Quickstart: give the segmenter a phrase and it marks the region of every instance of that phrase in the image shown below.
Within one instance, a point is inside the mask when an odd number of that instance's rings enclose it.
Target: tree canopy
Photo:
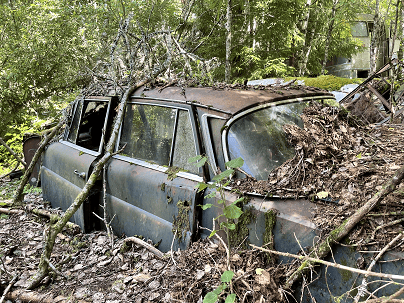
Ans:
[[[28,0],[7,0],[0,3],[0,117],[0,137],[7,137],[16,125],[32,125],[32,114],[39,120],[53,115],[59,102],[69,100],[68,96],[87,84],[89,80],[89,71],[108,56],[120,22],[131,12],[138,30],[146,34],[162,30],[171,30],[183,48],[205,59],[215,59],[218,64],[211,72],[210,80],[223,81],[225,73],[227,18],[231,16],[231,45],[227,45],[230,55],[231,73],[230,82],[269,77],[308,75],[320,75],[323,71],[324,62],[335,56],[348,57],[362,49],[362,42],[352,37],[350,26],[358,17],[359,13],[375,13],[376,2],[372,0],[361,1],[339,0],[186,0],[177,1],[159,0]],[[398,15],[394,5],[402,6],[401,0],[396,2],[380,0],[379,16],[386,26],[394,30],[395,19],[402,20],[402,14]],[[183,77],[192,77],[199,69],[184,65]],[[402,25],[397,27],[397,36],[401,37]],[[231,15],[225,13],[230,2]]]

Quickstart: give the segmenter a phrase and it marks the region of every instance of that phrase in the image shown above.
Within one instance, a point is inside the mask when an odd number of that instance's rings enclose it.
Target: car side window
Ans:
[[[170,155],[176,115],[176,110],[171,108],[156,106],[133,104],[127,104],[125,117],[121,134],[120,149],[124,146],[123,155],[155,163],[161,165],[169,165]]]
[[[103,129],[105,125],[109,102],[105,101],[85,101],[84,104],[80,102],[77,106],[70,129],[70,131],[67,140],[79,146],[95,151],[100,151],[101,147],[101,141],[103,133]]]
[[[194,165],[192,163],[188,163],[188,159],[196,155],[196,150],[192,127],[188,111],[183,110],[179,110],[177,127],[175,143],[173,154],[173,158],[172,165],[179,167],[193,173],[198,174],[198,168]]]
[[[190,172],[198,174],[198,168],[188,162],[188,159],[196,155],[196,150],[193,132],[189,114],[187,110],[152,105],[128,104],[126,108],[119,145],[119,149],[124,148],[122,155],[150,162],[164,166],[175,166]]]

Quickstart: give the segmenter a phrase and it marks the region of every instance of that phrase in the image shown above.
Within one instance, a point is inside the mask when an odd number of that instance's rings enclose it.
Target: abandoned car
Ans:
[[[198,182],[209,182],[213,177],[226,169],[225,162],[240,157],[244,159],[244,164],[233,178],[242,178],[249,175],[259,180],[265,180],[271,170],[294,156],[294,148],[288,144],[282,125],[289,124],[304,126],[299,116],[309,101],[334,99],[332,95],[321,90],[291,87],[261,90],[249,90],[169,87],[162,90],[143,88],[136,90],[127,105],[116,148],[124,151],[112,157],[93,192],[72,219],[85,231],[102,228],[100,220],[94,216],[93,212],[103,216],[101,206],[105,197],[113,231],[119,235],[141,235],[159,245],[160,250],[169,251],[176,233],[173,249],[185,249],[192,241],[209,235],[210,231],[200,230],[198,226],[212,229],[214,219],[219,215],[217,207],[202,211],[201,205],[215,202],[219,197],[204,199],[213,189],[208,188],[203,192],[198,192]],[[53,206],[66,210],[84,186],[95,162],[101,157],[110,132],[118,102],[116,97],[89,97],[76,103],[63,139],[50,145],[45,152],[41,169],[41,183],[44,199],[50,201]],[[278,212],[274,231],[274,248],[279,251],[297,253],[304,247],[312,246],[319,232],[311,218],[310,209],[315,203],[304,199],[284,199],[250,193],[245,207],[251,208],[256,220],[247,225],[249,231],[247,242],[263,246],[266,221],[265,213],[273,208]],[[319,267],[320,278],[312,283],[311,294],[319,303],[330,299],[330,292],[335,296],[348,292],[350,287],[355,283],[356,275],[333,268],[326,269]],[[334,250],[334,261],[354,267],[359,256],[348,247],[340,246]],[[206,155],[211,163],[198,168],[187,160],[197,155]],[[385,262],[378,270],[395,274],[400,269],[393,263]],[[225,193],[228,204],[237,200],[238,194],[229,190]],[[106,182],[106,193],[104,198],[103,183],[103,177]],[[385,255],[392,260],[398,256]]]

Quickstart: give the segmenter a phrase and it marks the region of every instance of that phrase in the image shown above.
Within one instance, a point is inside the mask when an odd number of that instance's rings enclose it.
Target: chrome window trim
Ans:
[[[213,148],[211,133],[209,129],[208,118],[215,118],[223,120],[226,120],[226,118],[210,114],[203,114],[201,118],[202,122],[202,126],[201,126],[203,137],[205,138],[204,143],[205,141],[205,147],[208,158],[211,164],[211,166],[213,170],[213,174],[216,175],[219,173],[217,169],[217,165],[214,153]]]
[[[126,162],[144,167],[150,169],[165,173],[169,168],[169,167],[160,166],[160,165],[147,162],[143,160],[138,159],[120,155],[114,155],[112,158],[120,160]],[[195,174],[181,171],[176,174],[179,177],[185,178],[194,181],[199,182],[203,182],[203,177],[197,175]]]
[[[152,97],[142,96],[136,95],[138,96],[131,96],[131,99],[135,99],[154,100],[168,102],[185,104],[190,105],[195,105],[202,108],[210,109],[223,113],[227,114],[231,114],[232,113],[221,109],[216,108],[212,106],[204,105],[194,101],[188,101],[172,99],[168,99]],[[151,103],[146,103],[149,104]]]
[[[65,140],[60,140],[59,142],[70,147],[71,147],[84,153],[86,153],[96,157],[102,154],[99,152],[97,152],[87,149]]]
[[[224,155],[225,162],[229,162],[229,153],[227,143],[227,137],[228,131],[232,124],[241,117],[242,117],[252,112],[260,110],[265,108],[278,106],[281,105],[290,104],[299,102],[303,102],[315,100],[321,100],[332,99],[336,100],[334,96],[330,96],[320,96],[302,97],[291,99],[277,101],[277,102],[261,104],[257,106],[248,109],[242,112],[237,114],[228,120],[225,124],[224,130],[222,133],[222,143]]]

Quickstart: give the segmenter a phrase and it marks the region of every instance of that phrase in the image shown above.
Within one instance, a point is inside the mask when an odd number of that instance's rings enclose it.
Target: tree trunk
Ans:
[[[328,29],[325,46],[324,60],[323,61],[321,74],[323,75],[325,74],[325,70],[326,64],[328,60],[328,55],[329,47],[331,42],[333,29],[334,29],[335,18],[336,12],[336,8],[339,0],[334,0],[333,3],[333,5],[331,13],[331,17]]]
[[[374,23],[373,31],[370,44],[370,73],[372,74],[376,72],[377,66],[378,43],[378,42],[380,34],[380,29],[379,10],[379,6],[380,0],[376,0]]]
[[[232,4],[232,0],[227,0],[227,9],[226,36],[226,48],[225,69],[225,81],[226,83],[230,83],[231,79],[231,61],[230,63],[231,50],[232,42],[231,44],[232,37],[232,33],[231,29],[232,23],[232,13],[231,8]]]
[[[310,7],[312,3],[312,0],[307,0],[306,4],[307,12],[306,17],[303,23],[302,28],[302,34],[305,39],[304,42],[299,58],[299,69],[298,74],[299,76],[303,76],[305,72],[309,54],[310,54],[311,49],[311,45],[309,37],[311,37],[311,32],[309,35],[307,32],[308,25],[310,17],[311,12],[311,8]]]

